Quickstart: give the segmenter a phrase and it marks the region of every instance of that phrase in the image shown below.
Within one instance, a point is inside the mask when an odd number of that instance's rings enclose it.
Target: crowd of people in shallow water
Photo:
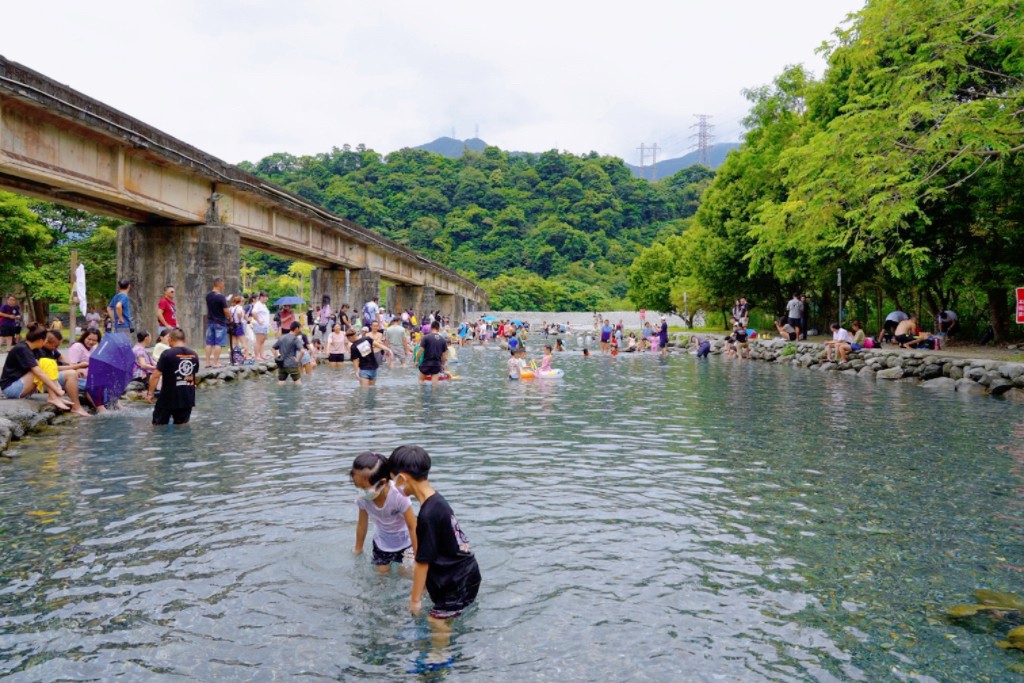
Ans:
[[[266,292],[225,296],[223,279],[217,277],[205,297],[207,311],[203,362],[208,369],[222,367],[222,352],[227,350],[227,363],[238,365],[275,360],[279,384],[299,384],[320,365],[332,370],[351,368],[352,375],[364,388],[374,385],[382,368],[415,365],[420,383],[434,383],[452,378],[447,368],[463,346],[497,344],[508,350],[507,373],[510,380],[561,376],[552,363],[555,354],[566,350],[564,339],[583,339],[583,356],[589,356],[591,343],[599,354],[655,352],[664,356],[670,344],[666,315],[650,321],[642,309],[638,331],[594,312],[593,330],[574,330],[568,322],[543,322],[533,330],[527,322],[481,315],[455,323],[440,311],[386,310],[375,297],[353,312],[347,303],[334,310],[329,295],[300,315],[289,305],[281,305],[272,316]],[[155,332],[136,327],[129,295],[132,283],[122,279],[103,316],[95,309],[86,316],[84,330],[62,351],[65,339],[60,321],[29,323],[21,340],[23,315],[15,297],[8,297],[0,307],[0,346],[9,350],[0,379],[0,389],[5,398],[24,398],[41,393],[52,406],[83,416],[115,406],[119,396],[95,395],[88,389],[91,355],[106,334],[130,334],[134,363],[131,377],[143,387],[142,395],[154,404],[154,424],[187,424],[195,399],[196,376],[201,366],[199,354],[188,346],[177,320],[176,289],[169,285],[154,307]],[[849,330],[838,322],[831,324],[831,338],[824,341],[824,357],[844,363],[852,352],[889,343],[905,349],[936,349],[953,341],[960,325],[955,311],[939,311],[935,333],[921,329],[916,317],[898,310],[890,312],[878,333],[870,336],[860,321],[853,320]],[[743,297],[735,302],[724,351],[727,358],[750,358],[750,340],[763,335],[750,327],[750,305]],[[795,293],[774,325],[779,338],[794,342],[818,334],[808,323],[810,310],[806,297]],[[687,342],[700,358],[710,353],[710,339],[696,333]],[[542,339],[542,353],[531,361],[526,349],[533,339]]]

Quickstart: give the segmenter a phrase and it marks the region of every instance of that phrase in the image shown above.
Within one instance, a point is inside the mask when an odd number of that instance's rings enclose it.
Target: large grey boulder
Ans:
[[[1000,378],[991,380],[988,385],[989,393],[996,396],[1004,394],[1015,387],[1012,382],[1006,379],[1000,377]]]
[[[1012,380],[1024,374],[1024,364],[1016,363],[1001,365],[998,369],[1001,375],[1008,379]]]
[[[960,393],[975,394],[983,394],[987,392],[985,386],[968,378],[964,378],[957,381],[956,387],[956,391]]]
[[[901,379],[905,374],[902,367],[891,367],[877,372],[876,376],[878,379],[893,380]]]
[[[947,377],[938,377],[927,380],[920,385],[924,388],[951,391],[955,391],[956,389],[957,381]]]

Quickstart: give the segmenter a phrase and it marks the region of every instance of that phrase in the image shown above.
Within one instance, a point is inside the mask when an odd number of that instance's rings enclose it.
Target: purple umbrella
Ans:
[[[122,332],[111,332],[104,337],[90,355],[86,383],[86,392],[96,406],[112,403],[120,398],[131,379],[135,360],[129,335]]]

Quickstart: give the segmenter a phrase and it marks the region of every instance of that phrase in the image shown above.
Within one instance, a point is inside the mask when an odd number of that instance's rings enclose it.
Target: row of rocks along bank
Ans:
[[[789,342],[779,339],[766,340],[753,340],[749,343],[751,359],[872,379],[916,384],[929,389],[1000,397],[1007,400],[1024,402],[1024,363],[943,356],[941,352],[902,350],[894,348],[866,349],[849,353],[845,364],[824,359],[825,348],[823,344],[806,342]],[[725,353],[725,338],[710,338],[712,354]],[[681,346],[682,339],[674,339],[669,346]]]
[[[15,400],[7,399],[0,399],[0,453],[4,452],[12,442],[20,439],[49,425],[55,425],[87,419],[61,412],[37,395],[36,398]],[[202,369],[197,375],[197,387],[207,387],[262,376],[277,368],[272,360],[251,365],[232,366]],[[133,382],[128,385],[124,399],[142,401],[145,388],[140,382]]]

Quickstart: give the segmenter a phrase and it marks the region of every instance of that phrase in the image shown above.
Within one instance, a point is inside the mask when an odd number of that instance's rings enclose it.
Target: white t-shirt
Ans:
[[[356,502],[358,508],[365,511],[374,524],[374,534],[373,539],[379,549],[385,552],[395,552],[403,550],[412,545],[404,514],[412,506],[409,498],[398,491],[394,486],[389,483],[388,495],[382,508],[378,508],[375,502],[358,496]]]
[[[268,309],[262,301],[256,301],[251,310],[252,315],[255,319],[256,324],[266,327],[269,327],[270,321],[270,314]]]
[[[849,332],[843,328],[841,328],[833,332],[833,341],[842,342],[852,343],[852,338]]]

